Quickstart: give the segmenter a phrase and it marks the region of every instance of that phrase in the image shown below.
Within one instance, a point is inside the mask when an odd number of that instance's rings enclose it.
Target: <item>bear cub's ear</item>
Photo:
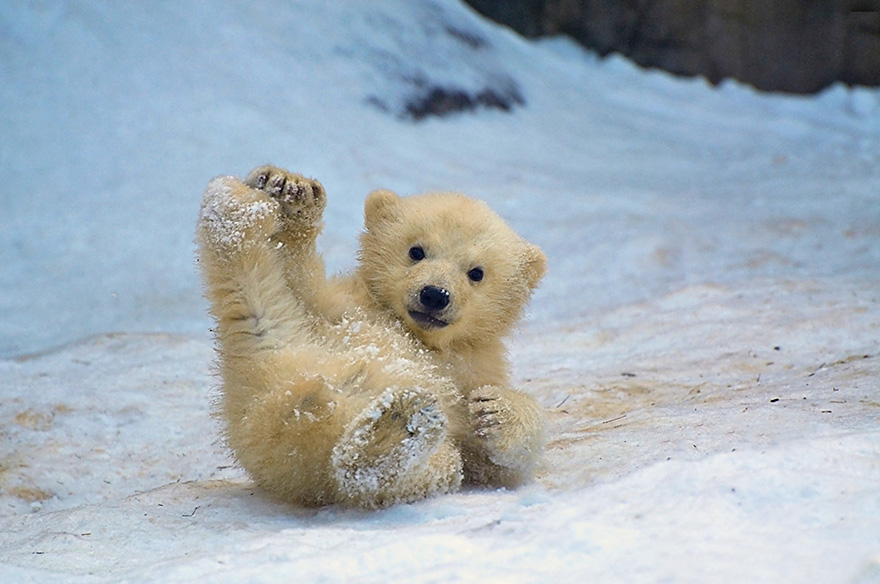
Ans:
[[[400,198],[393,192],[389,190],[375,190],[369,193],[365,202],[365,227],[369,230],[380,222],[393,217],[395,213],[394,209],[400,203]]]
[[[531,243],[527,243],[524,255],[524,270],[530,289],[534,290],[538,285],[545,274],[547,270],[547,260],[545,255],[539,247]]]

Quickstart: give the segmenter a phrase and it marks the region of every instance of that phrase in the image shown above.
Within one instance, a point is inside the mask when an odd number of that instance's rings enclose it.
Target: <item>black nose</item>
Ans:
[[[429,310],[434,311],[438,311],[448,307],[450,300],[450,294],[444,289],[429,285],[424,287],[420,292],[419,299],[422,305]]]

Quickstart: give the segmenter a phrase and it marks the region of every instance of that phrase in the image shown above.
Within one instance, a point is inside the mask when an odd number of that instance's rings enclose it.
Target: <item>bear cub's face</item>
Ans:
[[[441,193],[402,198],[389,191],[374,191],[367,199],[365,210],[365,231],[361,237],[360,272],[371,294],[378,304],[393,313],[418,337],[429,346],[443,348],[457,342],[472,342],[505,335],[519,318],[526,303],[546,270],[546,258],[539,248],[525,241],[512,230],[484,203],[457,194]]]

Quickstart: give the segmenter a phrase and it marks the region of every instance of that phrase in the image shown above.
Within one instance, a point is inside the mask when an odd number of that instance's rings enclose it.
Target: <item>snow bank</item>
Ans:
[[[223,2],[126,5],[11,3],[0,7],[0,172],[7,186],[0,194],[0,562],[3,579],[16,582],[357,581],[473,581],[880,582],[880,306],[880,91],[837,86],[813,98],[764,95],[730,82],[718,87],[637,69],[618,57],[600,61],[560,38],[528,44],[451,0],[402,2]],[[516,381],[549,408],[552,424],[547,463],[534,483],[516,491],[473,490],[373,513],[294,509],[254,490],[224,452],[212,414],[211,346],[191,246],[200,193],[212,176],[246,171],[267,160],[319,178],[328,190],[327,228],[320,242],[332,270],[350,268],[366,191],[380,186],[405,193],[452,188],[484,198],[550,258],[550,272],[512,346]],[[472,98],[487,89],[518,96],[507,110],[477,102],[473,111],[417,121],[407,108],[438,89]]]

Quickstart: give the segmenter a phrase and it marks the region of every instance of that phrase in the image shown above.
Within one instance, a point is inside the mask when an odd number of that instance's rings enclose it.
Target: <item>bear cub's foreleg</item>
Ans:
[[[323,343],[323,331],[334,325],[315,302],[327,286],[323,265],[314,247],[327,197],[320,183],[272,166],[262,166],[251,172],[243,182],[228,176],[212,181],[205,194],[199,226],[200,258],[217,326],[221,370],[224,379],[223,400],[229,443],[241,461],[259,484],[292,500],[307,504],[344,503],[370,508],[413,500],[457,488],[462,481],[461,456],[449,436],[448,420],[435,395],[390,372],[381,387],[359,387],[359,368],[336,352],[347,348]]]

